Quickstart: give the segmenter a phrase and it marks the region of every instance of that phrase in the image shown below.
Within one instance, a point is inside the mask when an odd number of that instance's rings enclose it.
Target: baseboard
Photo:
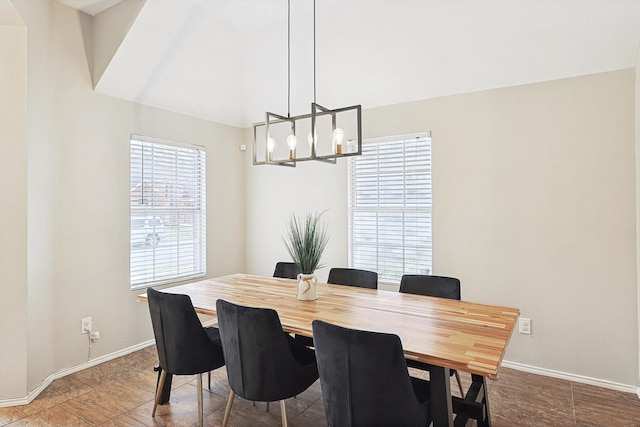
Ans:
[[[18,398],[0,400],[0,407],[16,406],[29,404],[55,380],[71,374],[97,365],[137,351],[155,344],[155,340],[149,340],[133,346],[102,356],[87,361],[78,365],[61,369],[51,374],[43,380],[41,384],[24,397]],[[515,362],[503,361],[501,366],[513,369],[534,374],[581,383],[629,393],[635,393],[640,400],[640,387],[608,381],[580,375],[572,374],[533,366]],[[216,324],[216,318],[203,322],[203,326],[211,326]]]
[[[71,374],[100,364],[134,352],[155,344],[155,340],[151,340],[102,356],[91,359],[86,362],[59,370],[51,374],[42,381],[43,382],[30,392],[25,397],[0,400],[0,407],[16,406],[29,404],[55,380]]]
[[[51,374],[42,381],[43,382],[30,392],[25,397],[8,399],[0,399],[0,407],[16,406],[29,404],[55,380],[74,373],[100,364],[137,351],[155,344],[155,340],[149,340],[127,348],[102,356],[92,359],[78,365],[61,369]],[[215,326],[218,319],[214,317],[202,322],[203,326]]]
[[[542,368],[515,362],[503,361],[501,366],[521,371],[549,377],[561,379],[605,388],[623,392],[634,393],[640,398],[640,387],[590,377]]]

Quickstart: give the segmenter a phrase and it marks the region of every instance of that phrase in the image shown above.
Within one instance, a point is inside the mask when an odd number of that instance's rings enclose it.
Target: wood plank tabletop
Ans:
[[[393,333],[400,337],[406,355],[417,360],[484,376],[492,377],[496,375],[519,313],[518,309],[477,303],[356,287],[318,283],[318,299],[314,301],[300,301],[296,299],[297,280],[237,274],[162,289],[161,291],[189,295],[197,312],[209,315],[216,316],[216,300],[221,299],[247,306],[276,309],[284,329],[289,332],[312,337],[312,320],[319,319],[346,327],[380,332]],[[146,294],[140,294],[137,300],[146,301]]]

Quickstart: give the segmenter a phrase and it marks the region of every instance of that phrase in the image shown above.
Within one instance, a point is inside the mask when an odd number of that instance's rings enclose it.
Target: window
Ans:
[[[131,210],[130,235],[130,281],[132,289],[201,276],[206,273],[206,206],[205,177],[205,153],[201,147],[158,140],[132,135],[130,148],[131,160],[130,196]]]
[[[431,195],[431,143],[430,132],[418,135],[369,140],[363,142],[363,155],[350,158],[348,171],[349,195],[348,225],[349,229],[349,267],[377,271],[381,282],[398,283],[403,274],[430,274],[432,268]]]

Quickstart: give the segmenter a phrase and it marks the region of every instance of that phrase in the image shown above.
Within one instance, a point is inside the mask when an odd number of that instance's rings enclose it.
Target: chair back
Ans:
[[[245,399],[264,402],[276,401],[292,397],[302,392],[318,379],[315,361],[306,366],[299,363],[293,356],[287,336],[284,332],[276,310],[242,306],[219,299],[216,303],[216,308],[219,325],[221,341],[225,356],[229,385],[236,394]]]
[[[328,282],[330,284],[336,284],[354,286],[373,289],[377,289],[378,281],[378,273],[365,270],[348,268],[332,268],[329,273]]]
[[[435,297],[445,298],[461,300],[461,289],[459,279],[450,277],[425,275],[402,275],[399,291],[403,293],[409,293]]]
[[[302,272],[295,263],[291,262],[277,262],[274,273],[273,272],[273,277],[282,278],[296,279],[298,275]]]
[[[191,300],[188,295],[173,294],[157,291],[152,288],[147,288],[148,303],[157,349],[160,367],[169,374],[184,375],[190,375],[206,372],[225,365],[221,347],[209,339],[193,307]]]
[[[312,324],[317,361],[328,424],[332,426],[425,426],[429,424],[430,401],[427,396],[422,402],[416,396],[404,357],[401,341],[397,335],[348,329],[315,319]]]

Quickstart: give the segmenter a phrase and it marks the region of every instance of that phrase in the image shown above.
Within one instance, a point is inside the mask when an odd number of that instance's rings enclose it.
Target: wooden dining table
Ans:
[[[496,376],[519,313],[518,309],[514,308],[373,289],[318,283],[318,299],[313,301],[300,301],[296,299],[297,280],[241,274],[234,274],[161,289],[165,292],[189,295],[197,313],[216,316],[216,300],[222,299],[238,304],[255,307],[270,308],[277,311],[285,332],[312,337],[312,321],[318,319],[349,328],[396,334],[400,337],[406,357],[430,364],[431,405],[434,427],[464,426],[476,419],[478,426],[491,426],[487,387],[487,379]],[[465,397],[452,397],[449,378],[451,369],[471,373],[472,383]],[[138,296],[138,301],[146,301],[146,293]]]

